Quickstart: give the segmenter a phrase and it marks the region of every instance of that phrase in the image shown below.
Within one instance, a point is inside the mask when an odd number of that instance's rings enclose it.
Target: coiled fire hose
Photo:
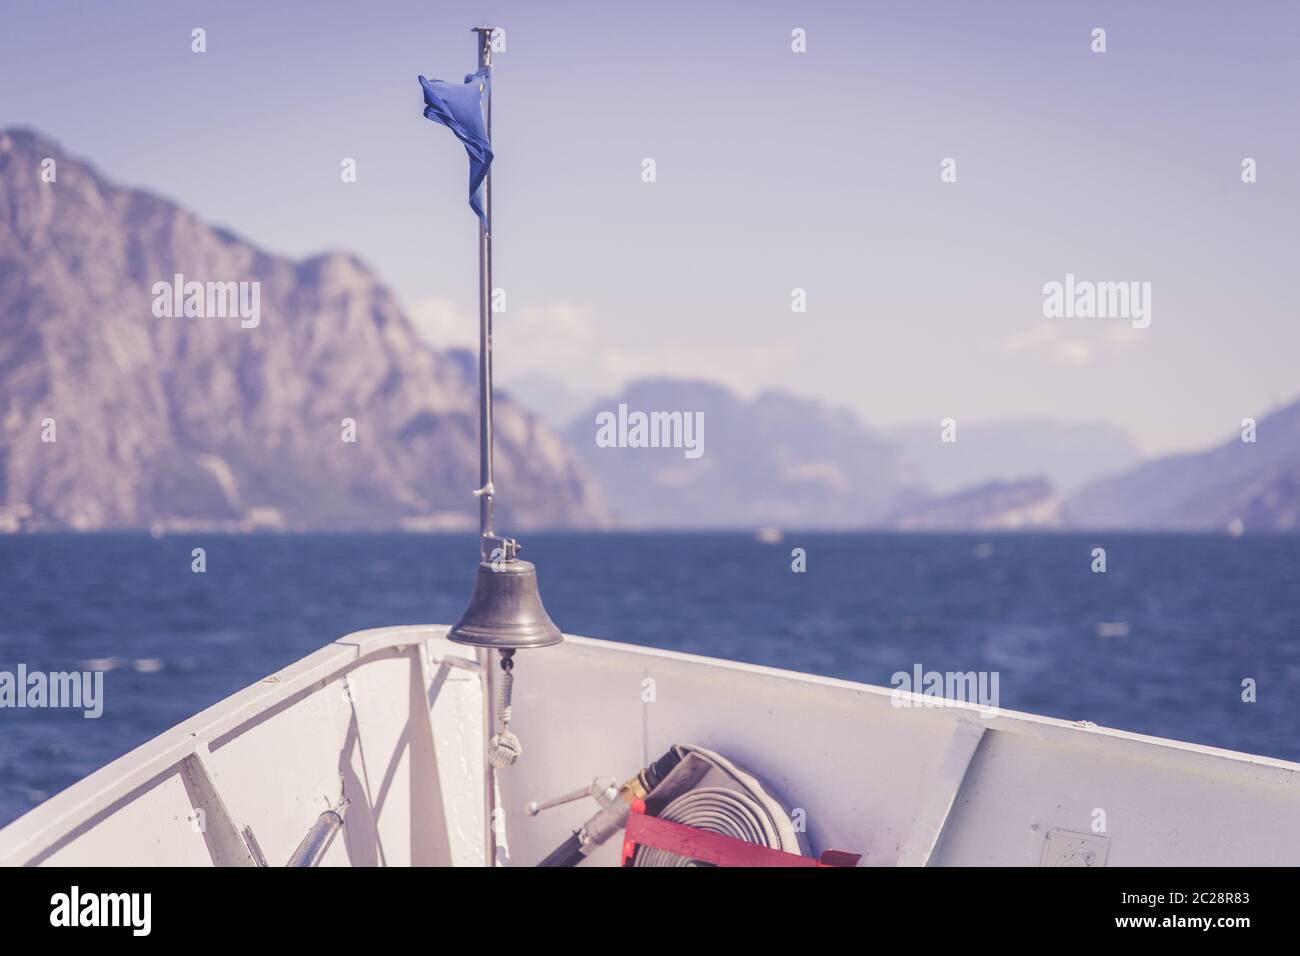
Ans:
[[[718,787],[708,787],[691,790],[671,802],[657,816],[662,819],[774,849],[783,849],[780,837],[762,807],[753,799],[734,790]],[[632,865],[639,867],[690,867],[699,865],[697,861],[654,847],[643,846],[638,849]]]
[[[662,792],[660,785],[672,792],[664,806],[653,814],[659,818],[761,846],[797,853],[802,851],[789,816],[779,802],[764,790],[759,781],[716,753],[690,745],[677,745],[614,791],[612,785],[605,794],[595,794],[603,808],[537,866],[544,867],[569,867],[579,865],[587,856],[626,826],[631,802],[644,799],[651,806]],[[638,847],[632,865],[639,867],[686,867],[703,865],[698,861],[645,845]],[[528,811],[534,815],[540,808],[535,805]],[[700,785],[708,781],[723,785]]]

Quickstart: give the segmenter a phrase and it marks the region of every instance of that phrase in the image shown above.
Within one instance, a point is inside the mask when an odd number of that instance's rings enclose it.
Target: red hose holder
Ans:
[[[817,859],[745,842],[734,838],[655,817],[646,814],[644,801],[638,800],[631,804],[622,849],[621,866],[630,866],[637,845],[648,846],[685,857],[725,867],[851,867],[857,865],[861,855],[839,850],[827,850]]]

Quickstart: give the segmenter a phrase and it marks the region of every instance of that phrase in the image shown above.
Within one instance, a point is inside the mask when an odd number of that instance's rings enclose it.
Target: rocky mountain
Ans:
[[[1131,470],[1091,483],[1065,500],[1064,515],[1070,525],[1103,528],[1276,531],[1300,531],[1300,400],[1257,421],[1253,442],[1243,441],[1240,434],[1210,450],[1161,458]]]
[[[334,252],[298,262],[272,255],[156,196],[114,184],[33,131],[0,130],[0,530],[121,528],[466,529],[474,527],[477,462],[475,362],[469,353],[435,351],[422,344],[391,294],[360,260]],[[610,515],[630,528],[754,527],[958,529],[1067,526],[1088,528],[1300,530],[1300,401],[1260,420],[1255,443],[1233,438],[1215,449],[1139,464],[1127,436],[1112,427],[1026,422],[961,426],[957,444],[940,443],[936,426],[876,432],[848,411],[770,391],[749,401],[708,382],[658,379],[636,382],[578,415],[561,436],[503,396],[496,414],[501,528],[605,526]]]
[[[925,492],[904,479],[897,448],[864,426],[851,412],[769,391],[747,402],[720,385],[694,380],[650,379],[633,382],[618,395],[596,403],[575,418],[563,434],[599,483],[615,519],[628,526],[659,528],[748,528],[768,526],[810,528],[853,528],[875,524],[900,504],[920,498]],[[655,413],[703,418],[699,454],[669,440],[656,447],[638,442],[635,415]],[[615,427],[602,434],[602,418]]]
[[[902,458],[912,477],[942,494],[989,483],[1023,480],[1026,476],[1041,476],[1066,495],[1093,481],[1137,465],[1142,457],[1130,438],[1121,428],[1105,423],[1068,423],[1039,420],[1024,420],[977,424],[959,423],[956,442],[941,443],[939,422],[891,429],[885,435],[900,445]]]
[[[34,132],[0,131],[0,527],[99,529],[153,526],[333,528],[458,528],[475,526],[477,510],[469,493],[477,484],[476,388],[471,364],[421,345],[394,298],[361,261],[335,252],[296,262],[270,254],[154,195],[114,184]],[[605,521],[595,490],[559,436],[507,399],[496,408],[499,524],[507,532],[537,526],[588,526]]]
[[[1055,528],[1061,526],[1060,503],[1049,480],[1039,477],[1018,481],[1005,482],[996,481],[915,503],[892,515],[886,523],[891,528],[907,531],[1022,530]]]
[[[1273,472],[1266,478],[1252,486],[1241,499],[1240,513],[1236,518],[1240,526],[1230,519],[1228,527],[1238,527],[1242,530],[1300,531],[1300,465],[1288,466]]]

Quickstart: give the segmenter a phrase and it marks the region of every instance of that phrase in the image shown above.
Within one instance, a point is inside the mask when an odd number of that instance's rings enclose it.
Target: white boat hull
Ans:
[[[603,776],[625,779],[677,742],[716,750],[759,777],[795,814],[815,852],[833,848],[863,853],[862,865],[1293,865],[1300,860],[1300,764],[1004,711],[989,717],[972,707],[900,707],[890,689],[571,636],[560,646],[517,655],[513,727],[524,743],[518,764],[497,774],[496,862],[532,866],[597,809],[590,800],[527,816],[525,805],[564,794]],[[344,827],[326,849],[320,865],[484,865],[487,861],[483,678],[472,650],[445,641],[446,626],[380,628],[347,636],[179,725],[69,788],[0,831],[0,865],[284,865],[320,814],[347,797]],[[585,864],[618,864],[618,840],[612,840]]]

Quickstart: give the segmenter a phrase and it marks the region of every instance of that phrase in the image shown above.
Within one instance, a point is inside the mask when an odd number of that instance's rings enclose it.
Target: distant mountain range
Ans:
[[[116,185],[31,131],[0,130],[0,527],[88,529],[164,527],[270,528],[476,528],[477,394],[472,364],[423,346],[395,300],[363,262],[334,252],[296,263],[267,253],[157,196]],[[507,531],[538,526],[591,527],[606,521],[594,487],[556,433],[506,398],[496,408],[500,528]],[[185,278],[177,295],[162,291],[178,274]]]
[[[634,527],[788,527],[837,529],[875,527],[908,530],[1059,527],[1061,498],[1052,481],[1093,476],[1136,462],[1138,453],[1121,430],[1101,425],[1057,425],[1032,421],[961,427],[955,443],[942,443],[939,424],[883,432],[869,428],[851,411],[769,390],[748,402],[716,383],[665,378],[637,381],[578,414],[562,433],[597,481],[617,523]],[[706,423],[704,455],[692,461],[678,449],[600,447],[597,418],[622,406],[632,411],[701,412]]]
[[[1114,476],[1094,481],[1065,500],[1063,514],[1070,525],[1109,528],[1196,530],[1300,531],[1300,400],[1257,421],[1253,442],[1242,441],[1239,435],[1208,451],[1165,457]]]
[[[352,255],[330,252],[297,263],[268,253],[156,196],[113,184],[34,132],[0,130],[0,530],[143,528],[469,530],[477,518],[469,492],[477,483],[476,360],[468,351],[429,349],[374,273]],[[947,530],[1102,528],[1257,531],[1300,530],[1300,401],[1259,421],[1255,443],[1231,440],[1214,449],[1141,463],[1128,437],[1116,427],[1027,421],[958,426],[957,443],[941,442],[939,423],[884,431],[871,428],[850,411],[772,390],[748,400],[712,382],[661,378],[636,381],[579,413],[558,433],[503,394],[496,409],[500,528],[761,528]]]
[[[1284,531],[1300,529],[1300,402],[1261,420],[1256,444],[1233,441],[1211,451],[1137,464],[1137,452],[1125,434],[1114,426],[1013,422],[981,426],[958,425],[957,442],[942,443],[939,425],[876,432],[848,411],[770,391],[748,402],[716,383],[663,378],[635,382],[577,415],[563,433],[598,483],[617,523],[633,527],[704,528],[884,528],[915,531],[1006,530],[1089,528]],[[597,418],[622,406],[630,411],[701,412],[706,423],[703,455],[691,460],[680,449],[600,447]]]
[[[1021,480],[1027,476],[1044,477],[1058,494],[1069,494],[1092,481],[1133,467],[1142,460],[1138,450],[1124,430],[1106,423],[1066,423],[1027,420],[974,424],[958,421],[957,442],[941,443],[939,422],[887,430],[885,437],[899,444],[904,463],[916,480],[945,495],[981,484]]]
[[[637,381],[578,415],[563,433],[598,482],[616,522],[633,527],[696,528],[749,527],[854,528],[878,523],[902,502],[922,498],[927,492],[907,479],[897,447],[863,425],[852,413],[771,391],[747,402],[719,384],[666,378]],[[599,447],[597,415],[617,410],[621,404],[630,411],[701,413],[705,424],[702,456],[691,459],[680,448]]]
[[[1003,531],[1061,528],[1060,501],[1047,478],[1040,477],[1010,482],[994,481],[906,506],[889,517],[885,524],[892,529],[907,531],[961,531],[966,530]]]
[[[1052,426],[1034,422],[963,428],[956,443],[942,443],[939,426],[878,433],[864,424],[850,411],[769,391],[748,402],[716,383],[665,378],[638,381],[578,414],[563,433],[597,481],[617,523],[650,528],[757,528],[766,526],[835,529],[874,527],[913,530],[1060,527],[1060,496],[1042,471],[1091,454],[1091,475],[1106,462],[1129,463],[1137,457],[1123,432],[1099,426]],[[702,456],[693,460],[676,447],[601,447],[598,418],[621,408],[634,412],[702,413],[705,426]]]

